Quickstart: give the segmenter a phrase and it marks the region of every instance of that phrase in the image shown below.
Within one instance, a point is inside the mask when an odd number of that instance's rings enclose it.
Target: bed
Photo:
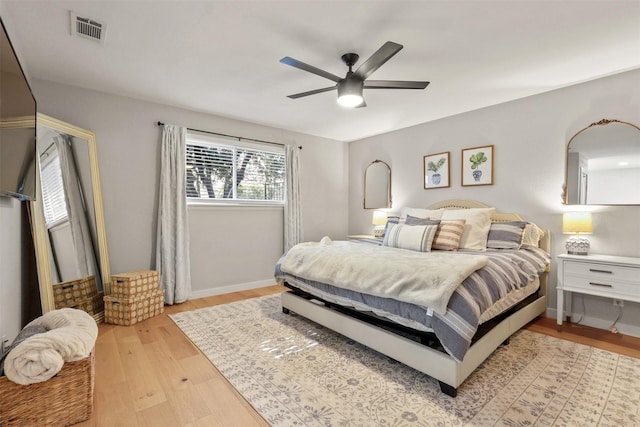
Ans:
[[[294,312],[439,380],[441,391],[455,398],[459,386],[497,347],[506,342],[511,335],[546,310],[547,278],[549,262],[549,232],[527,223],[519,214],[501,213],[480,202],[469,200],[447,200],[429,206],[425,211],[407,210],[421,216],[436,212],[446,219],[418,221],[419,226],[409,228],[409,221],[417,218],[407,214],[405,226],[388,226],[385,246],[377,242],[334,242],[327,238],[317,243],[304,243],[293,248],[279,260],[276,269],[276,279],[290,289],[281,295],[283,313]],[[533,240],[514,248],[507,245],[503,248],[500,240],[489,237],[491,243],[498,241],[498,249],[472,250],[474,243],[469,235],[465,234],[466,244],[456,251],[434,250],[426,254],[420,250],[409,251],[401,245],[394,249],[393,234],[397,230],[428,233],[453,218],[466,217],[465,233],[475,226],[474,233],[480,231],[474,215],[479,212],[486,217],[488,233],[517,224],[526,233],[531,233],[531,225],[537,229]],[[445,267],[455,262],[455,278],[446,283],[447,291],[435,294],[402,280],[413,273],[402,270],[403,259],[396,263],[395,257],[405,257],[416,272],[412,276],[427,277],[426,271],[436,263]],[[324,263],[330,251],[341,258],[329,268],[324,268],[327,274],[314,275],[310,268],[318,260]],[[353,258],[364,265],[361,270],[350,264]],[[391,277],[383,276],[378,265],[391,272]],[[313,251],[307,258],[294,258],[306,253],[302,250]],[[415,267],[418,257],[426,270]],[[436,240],[433,236],[429,244],[436,248]],[[340,271],[348,271],[351,276],[345,276]],[[339,251],[348,251],[346,257]]]

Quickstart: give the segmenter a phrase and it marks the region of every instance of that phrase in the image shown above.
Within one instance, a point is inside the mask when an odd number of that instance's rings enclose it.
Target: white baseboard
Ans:
[[[193,291],[190,296],[190,299],[203,298],[205,297],[218,295],[247,290],[255,289],[270,286],[276,285],[275,279],[268,279],[266,280],[258,281],[238,284],[201,290]]]
[[[613,319],[611,320],[593,317],[586,315],[580,320],[580,324],[583,325],[600,329],[608,330],[613,322]],[[640,338],[640,326],[620,322],[616,322],[615,326],[619,333]],[[556,319],[557,317],[557,309],[547,308],[547,316]],[[574,322],[580,319],[581,313],[572,313],[571,318]]]

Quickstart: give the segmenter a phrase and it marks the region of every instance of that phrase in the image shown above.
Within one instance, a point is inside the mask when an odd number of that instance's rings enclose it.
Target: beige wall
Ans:
[[[161,129],[157,125],[158,121],[222,133],[303,146],[301,153],[303,221],[306,239],[318,240],[325,234],[337,239],[345,237],[347,228],[347,144],[230,119],[93,91],[36,80],[33,84],[40,112],[95,132],[97,141],[111,268],[113,274],[132,270],[154,268]],[[189,208],[191,232],[191,264],[194,296],[201,296],[274,283],[273,278],[274,265],[283,250],[282,208],[210,207]]]
[[[638,124],[640,117],[640,69],[604,78],[543,94],[474,111],[351,143],[349,157],[349,233],[370,232],[372,212],[362,209],[363,173],[367,164],[376,159],[385,160],[392,169],[393,210],[399,211],[402,207],[424,207],[441,199],[464,198],[479,200],[506,212],[515,212],[553,232],[552,255],[563,253],[566,236],[561,235],[561,213],[568,209],[561,204],[566,144],[577,131],[603,118],[616,119]],[[640,257],[640,206],[593,207],[594,234],[590,237],[593,253]],[[460,178],[461,164],[461,149],[494,144],[494,186],[462,187]],[[423,155],[451,151],[451,188],[423,189]],[[610,300],[585,296],[588,320],[595,326],[608,328],[617,315]],[[625,303],[621,330],[640,335],[640,304]],[[555,314],[555,260],[551,279],[550,314]],[[581,313],[580,296],[574,309]]]

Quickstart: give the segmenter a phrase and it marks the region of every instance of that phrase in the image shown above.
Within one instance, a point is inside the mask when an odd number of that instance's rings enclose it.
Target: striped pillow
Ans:
[[[435,237],[432,245],[432,249],[452,251],[457,251],[460,245],[466,221],[463,218],[458,220],[441,220]]]
[[[489,231],[487,243],[487,248],[498,249],[518,249],[521,247],[523,232],[527,222],[519,221],[514,221],[510,222],[500,222],[492,223]]]
[[[441,221],[438,219],[424,218],[420,218],[409,215],[407,215],[407,216],[404,223],[407,225],[438,225]]]
[[[438,225],[416,225],[414,226],[402,224],[395,224],[388,228],[383,244],[385,246],[422,252],[430,252],[432,244]]]

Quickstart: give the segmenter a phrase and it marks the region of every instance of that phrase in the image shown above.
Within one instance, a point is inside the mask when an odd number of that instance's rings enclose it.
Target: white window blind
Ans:
[[[60,164],[60,159],[56,151],[43,162],[41,173],[41,180],[45,221],[48,229],[68,217],[61,169]]]
[[[188,202],[256,202],[274,204],[283,204],[285,187],[285,158],[284,147],[276,146],[264,147],[260,144],[247,143],[243,141],[232,144],[222,138],[206,137],[198,135],[188,134],[186,144],[186,187]]]

